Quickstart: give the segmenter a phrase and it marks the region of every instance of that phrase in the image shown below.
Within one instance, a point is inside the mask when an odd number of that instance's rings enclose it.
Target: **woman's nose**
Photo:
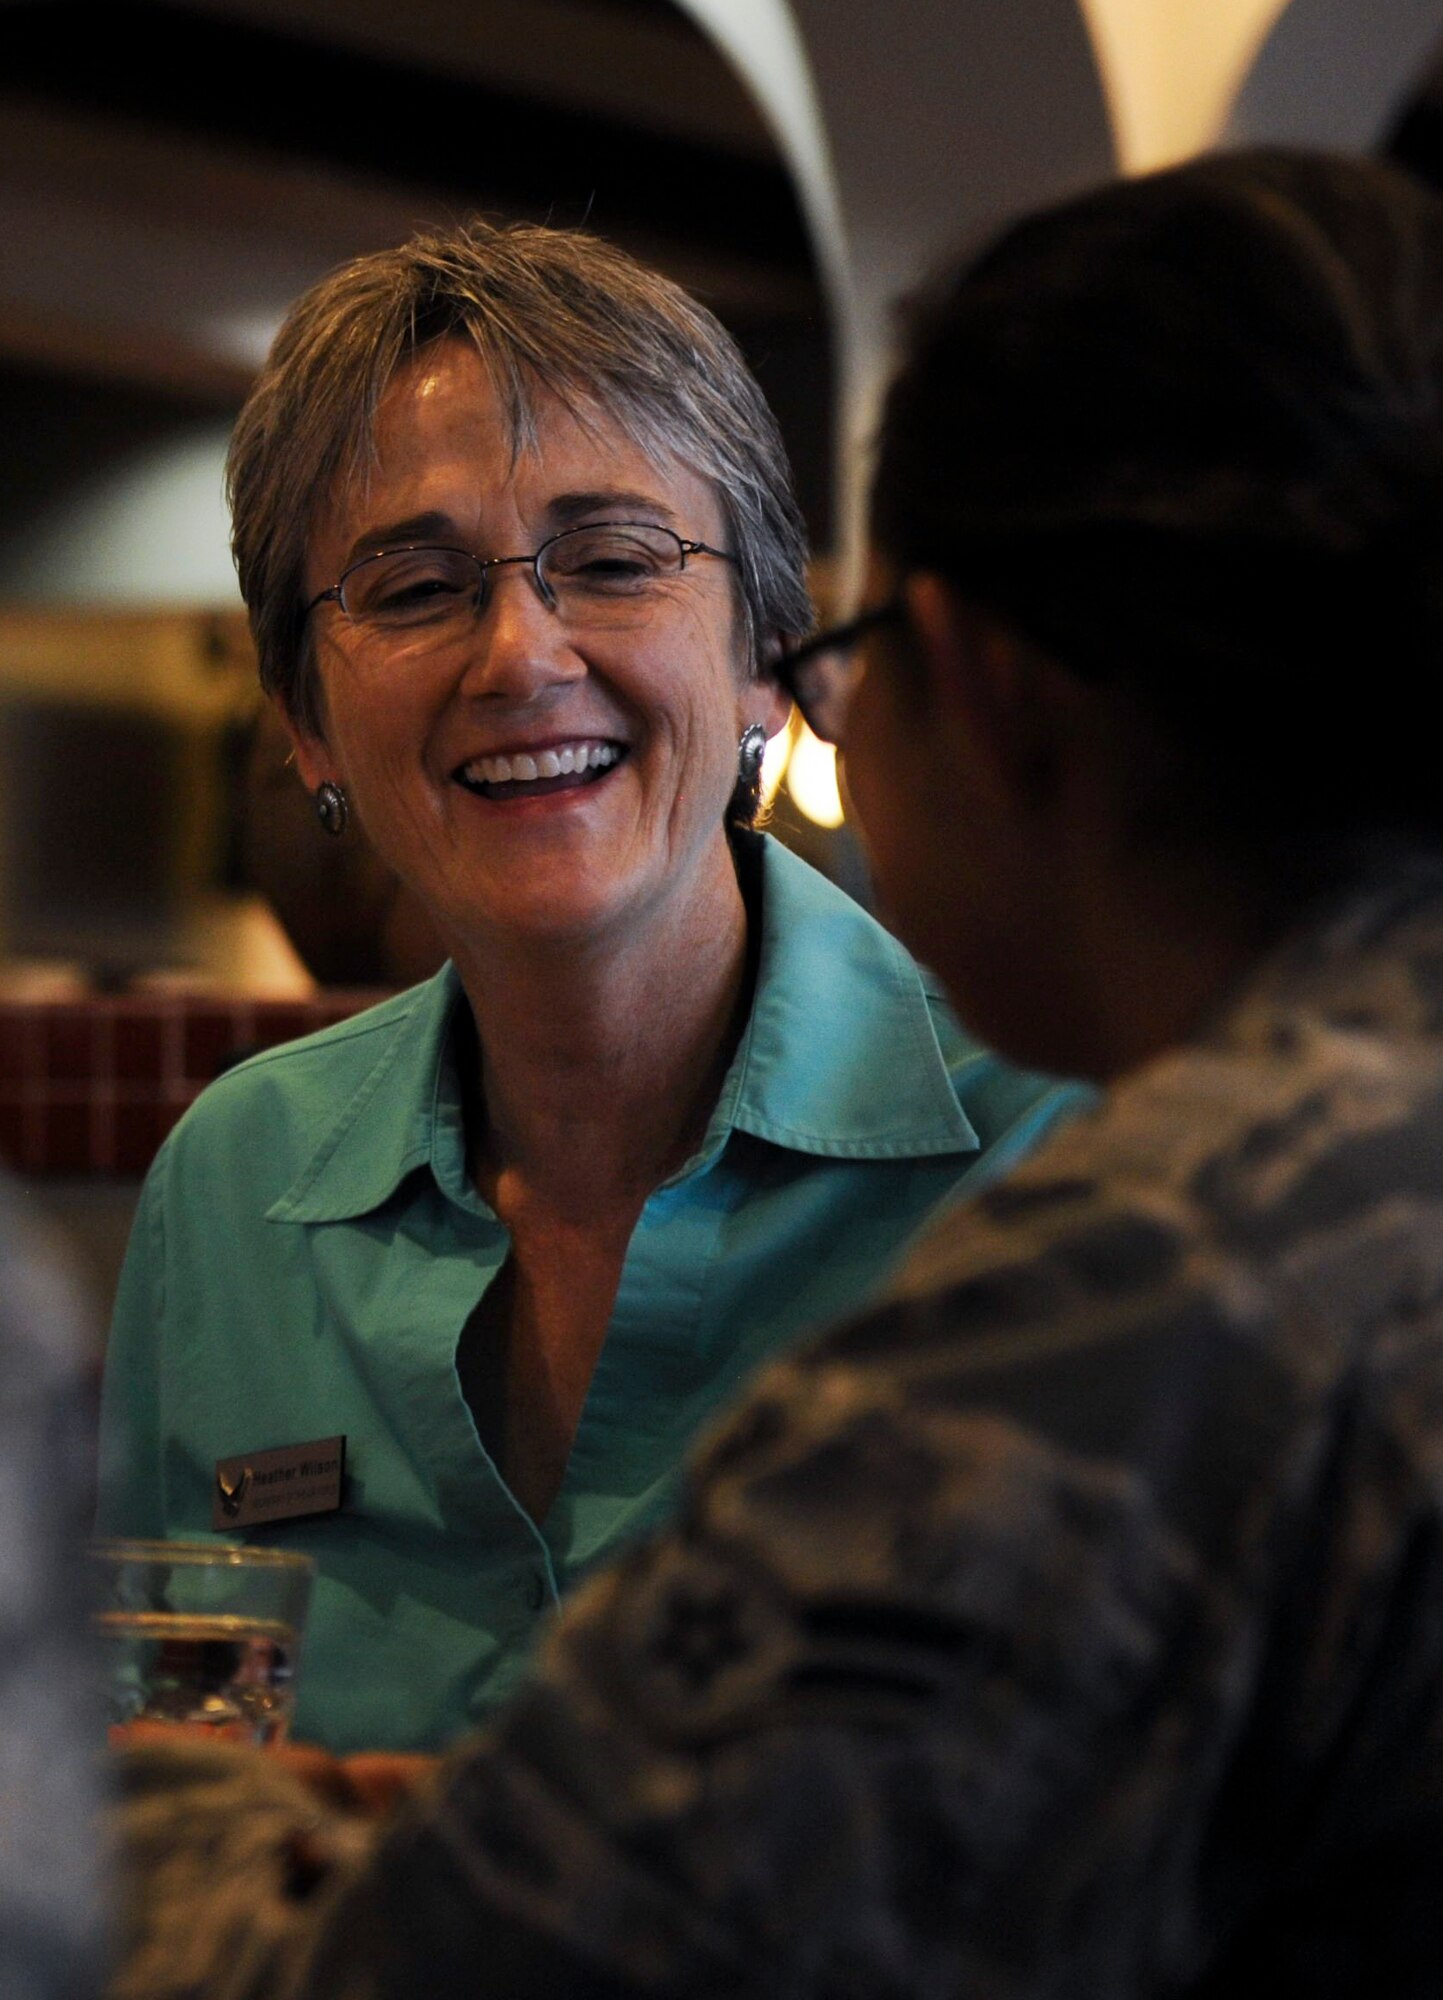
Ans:
[[[521,701],[584,677],[587,670],[564,621],[546,600],[530,565],[502,563],[488,571],[485,592],[468,632],[462,685],[464,692]]]

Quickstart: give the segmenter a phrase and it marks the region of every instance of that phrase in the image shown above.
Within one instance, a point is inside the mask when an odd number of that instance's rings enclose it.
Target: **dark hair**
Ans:
[[[339,481],[364,474],[372,459],[376,409],[395,372],[419,349],[440,338],[472,341],[494,378],[517,452],[536,442],[535,398],[552,393],[583,417],[600,411],[659,462],[678,461],[712,483],[726,524],[754,671],[766,643],[811,629],[805,533],[778,427],[737,346],[712,314],[671,281],[603,240],[578,231],[473,220],[349,262],[312,287],[292,308],[237,422],[227,466],[235,558],[259,656],[261,681],[302,722],[315,730],[321,722],[302,613],[305,549],[317,515]]]
[[[1443,654],[1443,200],[1380,163],[1276,150],[1218,155],[1089,194],[1015,225],[915,314],[908,358],[887,403],[872,509],[877,542],[906,567],[934,570],[998,613],[1081,676],[1113,684],[1150,718],[1224,817],[1252,832],[1344,835],[1387,826],[1443,833],[1443,804],[1424,695]]]

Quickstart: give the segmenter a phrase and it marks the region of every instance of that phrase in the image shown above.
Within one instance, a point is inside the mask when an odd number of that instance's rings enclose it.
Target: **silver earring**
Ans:
[[[754,722],[743,731],[738,748],[738,777],[731,804],[730,817],[744,825],[751,826],[759,814],[761,803],[762,769],[768,736],[762,725]]]
[[[314,796],[315,807],[320,824],[326,833],[334,838],[338,838],[345,832],[349,816],[349,805],[344,789],[336,782],[326,781],[317,787]]]

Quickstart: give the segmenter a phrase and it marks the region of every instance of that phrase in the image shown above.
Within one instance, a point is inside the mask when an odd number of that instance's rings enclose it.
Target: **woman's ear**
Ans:
[[[334,759],[323,738],[300,723],[281,697],[271,696],[272,705],[291,745],[292,761],[307,791],[313,793],[324,782],[337,780],[339,776]]]
[[[742,692],[739,708],[742,728],[759,722],[770,739],[787,725],[791,710],[790,698],[771,674],[771,665],[786,649],[786,640],[773,634],[761,647],[757,671]]]

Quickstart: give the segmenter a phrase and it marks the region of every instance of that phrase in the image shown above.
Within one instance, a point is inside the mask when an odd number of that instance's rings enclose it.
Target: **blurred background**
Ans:
[[[220,480],[229,425],[284,310],[296,293],[340,259],[399,241],[420,224],[474,212],[592,226],[700,292],[737,334],[782,416],[817,546],[831,536],[831,346],[828,317],[792,178],[747,89],[707,35],[667,0],[431,0],[399,10],[379,0],[136,0],[89,8],[34,0],[0,7],[5,52],[0,152],[0,922],[9,989],[55,993],[81,982],[114,990],[162,974],[288,995],[322,982],[382,983],[393,968],[365,948],[364,921],[335,936],[335,895],[302,878],[341,859],[316,839],[299,785],[280,770],[273,739],[254,744],[255,678],[232,570]]]
[[[430,970],[435,949],[359,842],[327,845],[260,709],[230,557],[220,478],[229,426],[280,317],[297,292],[337,261],[470,211],[595,228],[700,294],[739,338],[782,422],[813,537],[822,607],[846,592],[869,425],[885,372],[890,305],[927,264],[1030,204],[1110,173],[1141,171],[1211,145],[1270,138],[1388,152],[1430,180],[1443,175],[1443,0],[657,0],[198,0],[0,0],[0,1103],[0,1154],[31,1180],[108,1290],[139,1176],[175,1115],[227,1060],[347,1011]],[[830,756],[809,740],[780,739],[768,763],[777,832],[864,899],[865,869],[841,814]]]

